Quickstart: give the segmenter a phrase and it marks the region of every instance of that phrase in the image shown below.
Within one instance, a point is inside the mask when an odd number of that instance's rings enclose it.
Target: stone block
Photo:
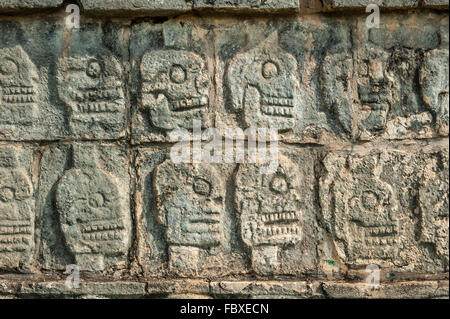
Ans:
[[[341,260],[351,268],[363,268],[374,265],[386,270],[437,273],[448,271],[448,211],[446,207],[448,200],[446,193],[448,168],[448,149],[444,145],[442,149],[420,150],[389,150],[369,151],[362,154],[352,153],[328,154],[323,161],[325,172],[320,180],[320,197],[324,223],[334,239],[336,250]]]
[[[121,269],[127,267],[127,263],[132,234],[131,216],[129,208],[130,177],[128,167],[128,156],[125,148],[114,145],[95,145],[87,143],[76,143],[72,145],[58,145],[44,150],[41,162],[38,197],[39,201],[38,209],[42,215],[41,239],[43,250],[42,262],[45,268],[56,269],[65,269],[68,264],[76,264],[80,270],[95,271]]]
[[[172,20],[165,23],[159,24],[141,23],[133,26],[131,38],[130,49],[132,60],[132,88],[131,97],[134,107],[132,111],[132,138],[134,143],[169,140],[169,133],[178,128],[192,130],[195,120],[201,121],[201,128],[211,127],[214,107],[214,88],[213,83],[214,73],[212,32],[200,25],[187,21],[180,21]]]

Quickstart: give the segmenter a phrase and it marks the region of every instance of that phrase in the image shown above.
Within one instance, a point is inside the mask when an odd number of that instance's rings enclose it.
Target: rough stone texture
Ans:
[[[448,12],[434,9],[448,7],[448,1],[379,1],[382,11],[380,28],[366,28],[365,1],[284,1],[109,1],[82,1],[81,29],[68,29],[63,22],[66,14],[60,2],[0,1],[0,298],[402,298],[448,298],[449,256],[448,198],[449,156]],[[264,175],[267,163],[253,163],[248,153],[240,161],[175,163],[170,155],[177,148],[200,145],[208,153],[211,138],[223,138],[232,130],[237,142],[249,147],[253,139],[238,132],[254,127],[276,129],[279,139],[274,170]],[[81,288],[67,288],[65,281],[70,271],[65,267],[76,264],[81,270]],[[374,290],[366,285],[367,265],[379,265],[381,286]],[[187,142],[173,147],[181,130],[190,134]],[[198,120],[203,135],[192,134]],[[409,12],[397,9],[429,6]],[[214,135],[208,128],[218,128]]]
[[[419,0],[324,0],[325,6],[331,9],[340,8],[340,9],[355,8],[365,8],[370,4],[374,4],[380,7],[387,8],[411,8],[418,7],[420,2]]]
[[[1,0],[0,3],[0,10],[6,9],[7,11],[12,10],[32,9],[53,8],[62,5],[63,1],[64,0]]]

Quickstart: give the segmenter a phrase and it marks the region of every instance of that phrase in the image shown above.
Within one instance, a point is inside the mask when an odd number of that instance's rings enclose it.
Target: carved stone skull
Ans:
[[[69,107],[70,126],[73,133],[80,134],[86,134],[99,129],[104,131],[113,130],[118,131],[122,129],[126,110],[123,90],[122,71],[120,64],[116,58],[110,55],[87,56],[77,55],[61,58],[58,63],[57,70],[58,91],[60,99]]]
[[[25,261],[33,246],[34,222],[34,217],[30,200],[32,200],[33,188],[30,179],[24,170],[16,167],[17,159],[13,151],[9,149],[1,149],[0,152],[0,265],[13,266]]]
[[[170,130],[180,127],[192,129],[194,120],[200,120],[205,128],[209,125],[209,120],[208,116],[210,83],[207,65],[201,57],[193,52],[173,50],[160,50],[146,53],[143,58],[141,66],[142,86],[142,106],[149,110],[151,124],[158,128],[165,130]]]
[[[238,54],[230,63],[227,75],[227,83],[232,109],[242,114],[243,124],[247,127],[271,127],[283,131],[292,129],[296,124],[299,114],[298,80],[296,75],[297,69],[297,62],[293,56],[287,53],[279,47],[277,34],[275,32],[255,48],[247,52]]]
[[[166,235],[168,244],[204,248],[209,248],[221,245],[223,238],[222,220],[223,216],[225,193],[225,188],[215,169],[207,164],[174,164],[169,159],[155,168],[153,183],[157,204],[157,221],[166,228]]]
[[[343,175],[335,180],[332,189],[334,205],[333,220],[333,226],[337,239],[344,242],[347,257],[351,262],[360,263],[369,260],[374,262],[381,261],[393,261],[397,256],[398,252],[400,227],[399,222],[399,204],[395,193],[390,185],[379,178],[374,171],[367,172],[367,168],[377,164],[363,160],[352,167],[349,173]]]
[[[241,225],[241,235],[244,243],[250,247],[254,247],[263,245],[280,246],[297,243],[301,237],[301,227],[299,222],[301,221],[299,179],[300,173],[293,163],[286,157],[280,155],[278,170],[273,174],[261,174],[258,165],[254,164],[241,164],[236,176],[236,193],[235,202],[237,209],[240,213]]]
[[[32,125],[37,115],[38,101],[37,81],[38,81],[37,69],[28,56],[20,46],[0,49],[0,124],[11,124]]]
[[[65,173],[58,183],[56,191],[56,206],[60,215],[60,220],[62,231],[65,237],[68,248],[75,256],[77,262],[81,267],[89,269],[91,267],[96,270],[104,269],[103,259],[106,256],[120,256],[127,253],[129,238],[128,233],[130,226],[126,213],[127,211],[120,196],[117,184],[113,177],[99,169],[96,164],[96,152],[94,148],[81,145],[74,145],[74,167]]]
[[[360,50],[360,59],[358,67],[357,81],[359,100],[362,106],[362,110],[361,123],[365,129],[372,132],[382,130],[385,128],[388,116],[388,113],[391,109],[393,102],[394,77],[392,73],[388,71],[388,66],[390,55],[387,51],[377,47],[371,47],[367,46]]]

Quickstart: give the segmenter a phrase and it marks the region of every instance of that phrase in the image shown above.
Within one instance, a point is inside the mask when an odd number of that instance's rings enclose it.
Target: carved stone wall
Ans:
[[[449,33],[448,0],[354,0],[257,0],[77,1],[81,9],[80,29],[65,26],[67,2],[59,0],[33,1],[0,0],[0,298],[42,297],[152,297],[167,298],[179,296],[226,298],[448,298],[449,270]],[[222,139],[230,129],[273,128],[278,132],[277,162],[272,173],[261,174],[261,163],[230,161],[175,163],[170,155],[175,145],[174,132],[194,130],[197,121],[201,130],[215,128]],[[372,2],[381,8],[379,28],[367,28],[365,7]],[[76,265],[82,273],[79,288],[66,287],[67,265]],[[369,264],[380,269],[380,285],[375,289],[366,283]]]

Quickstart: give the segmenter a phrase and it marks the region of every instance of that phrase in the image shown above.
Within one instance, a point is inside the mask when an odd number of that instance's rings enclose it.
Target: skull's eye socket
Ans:
[[[186,80],[186,76],[187,78],[186,72],[182,66],[178,65],[173,65],[170,71],[170,78],[172,82],[179,84],[184,83]]]
[[[14,195],[15,193],[13,189],[8,187],[2,187],[4,188],[0,188],[0,201],[4,202],[8,202],[14,199]]]
[[[376,208],[378,204],[378,196],[374,193],[370,191],[367,191],[363,193],[362,199],[362,203],[365,209],[370,210],[372,210]]]
[[[18,72],[18,67],[16,63],[10,59],[7,59],[7,58],[1,61],[0,62],[0,73],[4,75],[9,75],[14,74]]]
[[[277,65],[273,62],[272,61],[268,61],[264,63],[262,67],[262,74],[264,78],[269,80],[270,79],[277,77],[279,74],[279,69]]]
[[[99,208],[104,206],[105,200],[104,195],[100,193],[96,193],[94,194],[93,194],[89,197],[88,202],[89,206],[93,208]]]
[[[209,196],[211,193],[211,184],[206,180],[202,178],[197,178],[199,177],[195,178],[193,185],[193,189],[195,193],[196,193],[203,196]]]
[[[87,70],[86,68],[86,73],[89,77],[94,78],[98,78],[101,72],[101,66],[99,62],[95,61],[91,61],[88,65]]]
[[[270,185],[271,190],[276,193],[283,194],[288,192],[288,183],[285,176],[282,176],[278,175],[274,177],[271,182]]]

